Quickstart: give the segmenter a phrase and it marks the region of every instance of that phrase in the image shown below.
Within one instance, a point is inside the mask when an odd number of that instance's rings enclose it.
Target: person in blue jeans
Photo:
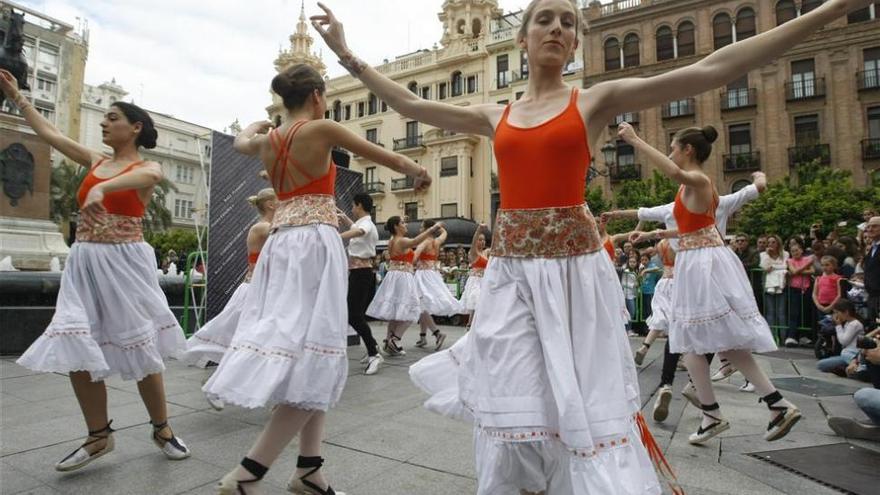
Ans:
[[[662,275],[663,271],[662,263],[658,255],[645,253],[641,255],[641,261],[642,267],[640,272],[642,301],[642,311],[640,321],[645,321],[651,314],[651,305],[656,285]]]
[[[836,338],[842,349],[840,355],[822,359],[817,362],[817,368],[824,372],[836,372],[847,367],[859,354],[859,350],[856,345],[859,338],[864,336],[864,326],[857,317],[853,303],[846,299],[840,299],[832,305],[832,317],[836,325]]]
[[[632,321],[637,317],[636,313],[637,311],[636,298],[638,295],[639,273],[639,260],[635,257],[629,257],[623,270],[620,276],[622,289],[624,294],[626,307],[629,314],[629,318],[626,323],[626,328],[627,332],[632,332]]]
[[[878,346],[873,349],[863,350],[863,355],[868,364],[868,370],[872,379],[873,388],[863,388],[854,393],[854,400],[859,409],[868,417],[869,423],[850,418],[836,417],[832,416],[828,418],[828,425],[835,433],[841,436],[852,438],[876,441],[880,441],[880,340],[874,339]],[[873,334],[878,334],[877,330]]]

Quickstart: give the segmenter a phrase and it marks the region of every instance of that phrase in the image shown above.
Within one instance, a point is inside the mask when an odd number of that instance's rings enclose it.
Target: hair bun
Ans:
[[[252,206],[256,206],[258,198],[258,196],[254,195],[246,198],[246,201],[252,205]]]
[[[705,138],[710,144],[715,142],[718,137],[718,133],[716,129],[711,125],[707,125],[700,130]]]

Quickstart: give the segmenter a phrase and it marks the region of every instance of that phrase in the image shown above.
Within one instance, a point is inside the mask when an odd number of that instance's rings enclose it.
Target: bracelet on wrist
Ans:
[[[340,56],[339,64],[344,68],[355,78],[359,78],[368,65],[350,52]]]

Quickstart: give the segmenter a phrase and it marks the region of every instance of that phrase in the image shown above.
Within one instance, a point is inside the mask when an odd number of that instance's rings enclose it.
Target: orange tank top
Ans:
[[[420,259],[424,261],[437,261],[438,257],[437,254],[426,254],[424,253],[420,255]]]
[[[610,257],[611,261],[614,262],[616,261],[616,251],[610,236],[606,236],[606,237],[603,243],[604,248]]]
[[[471,264],[471,268],[476,269],[484,269],[487,267],[488,263],[488,258],[482,255],[481,255]]]
[[[254,266],[257,262],[259,257],[260,252],[249,252],[247,256],[248,262],[249,264],[253,264]]]
[[[537,126],[526,128],[517,127],[507,122],[511,106],[507,106],[496,129],[494,141],[494,150],[498,166],[501,209],[523,209],[577,206],[584,203],[584,187],[591,156],[586,134],[586,128],[577,106],[578,89],[572,88],[569,104],[560,114]]]
[[[145,205],[141,200],[136,189],[123,190],[106,193],[102,203],[108,213],[113,214],[132,217],[144,217]],[[105,182],[128,172],[137,166],[143,164],[143,161],[137,161],[129,165],[116,175],[108,178],[100,178],[94,175],[94,171],[107,159],[103,158],[93,165],[83,180],[77,194],[77,200],[80,207],[82,207],[91,188],[100,183]]]
[[[407,263],[412,264],[414,260],[414,252],[411,248],[401,255],[393,256],[389,257],[391,261],[395,261]]]
[[[291,155],[290,150],[294,136],[308,121],[299,121],[290,126],[283,138],[277,128],[269,132],[269,139],[276,156],[276,160],[270,173],[271,182],[280,201],[285,201],[297,196],[317,194],[335,195],[336,164],[331,161],[327,173],[320,177],[315,177],[308,173],[300,163]],[[289,164],[307,179],[307,183],[289,190],[284,189],[285,179],[290,178],[289,182],[293,184],[293,177],[287,166]]]
[[[685,186],[681,186],[678,191],[674,201],[673,214],[678,228],[679,234],[685,234],[697,231],[715,224],[715,212],[719,200],[717,192],[713,192],[713,201],[706,213],[693,213],[687,209],[682,200],[682,194]]]

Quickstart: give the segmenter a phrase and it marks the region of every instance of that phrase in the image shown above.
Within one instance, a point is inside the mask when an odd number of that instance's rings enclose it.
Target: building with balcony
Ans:
[[[815,163],[850,170],[857,185],[880,184],[880,6],[878,1],[868,7],[830,24],[768,66],[751,71],[722,88],[681,100],[618,116],[601,139],[612,152],[614,162],[607,165],[608,177],[605,187],[615,185],[640,170],[640,176],[649,176],[654,166],[635,154],[631,147],[616,140],[616,125],[623,120],[632,123],[646,140],[660,150],[667,150],[675,132],[689,126],[713,124],[720,133],[713,154],[705,168],[723,193],[743,187],[752,171],[763,170],[771,181],[795,174],[802,163]],[[648,77],[691,64],[718,49],[759,34],[817,8],[823,0],[618,0],[606,3],[592,2],[583,10],[588,20],[584,43],[584,88],[603,81],[627,77]],[[594,153],[602,169],[603,153]]]

